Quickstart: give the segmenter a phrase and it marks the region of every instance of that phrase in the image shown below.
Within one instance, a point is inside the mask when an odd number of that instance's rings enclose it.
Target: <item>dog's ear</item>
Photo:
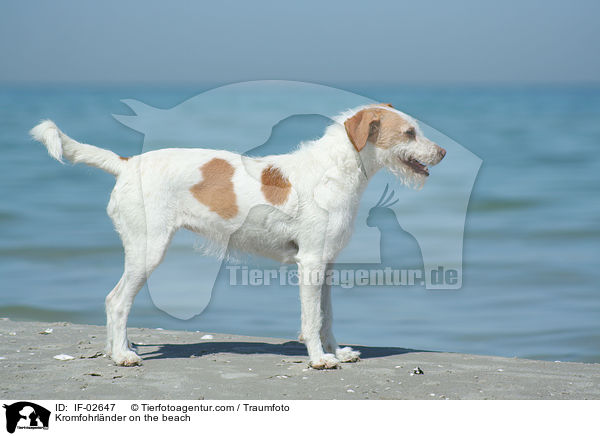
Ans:
[[[376,142],[379,133],[380,117],[379,113],[375,110],[371,109],[365,109],[360,111],[352,117],[346,120],[344,124],[347,133],[350,140],[359,153],[366,145],[367,141]]]
[[[390,103],[381,103],[382,106],[386,106],[392,108],[393,108],[393,105]]]

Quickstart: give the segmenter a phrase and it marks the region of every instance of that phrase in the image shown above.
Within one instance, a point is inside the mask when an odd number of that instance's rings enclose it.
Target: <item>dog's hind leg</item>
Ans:
[[[113,334],[112,327],[113,329],[112,322],[113,324],[112,316],[112,312],[109,308],[113,299],[118,292],[123,282],[123,275],[113,289],[107,296],[105,300],[105,304],[107,320],[106,329],[107,333],[106,350],[107,355],[112,355],[112,347],[113,341],[112,334]]]
[[[124,273],[118,285],[109,295],[106,300],[107,322],[108,326],[111,330],[109,333],[111,349],[111,357],[118,365],[129,366],[140,364],[142,360],[134,351],[130,349],[126,331],[127,319],[135,297],[143,286],[150,275],[161,262],[164,256],[175,230],[162,229],[149,227],[148,234],[127,235],[124,239],[125,255]]]

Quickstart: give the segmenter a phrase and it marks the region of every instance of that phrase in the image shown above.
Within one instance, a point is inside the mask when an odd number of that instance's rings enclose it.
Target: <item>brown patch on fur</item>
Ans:
[[[210,210],[216,213],[224,219],[230,219],[234,217],[238,214],[238,207],[236,201],[236,196],[232,180],[235,170],[233,166],[224,159],[215,158],[206,163],[200,168],[203,177],[203,181],[191,187],[190,191],[195,198],[200,202],[208,206]]]
[[[395,112],[384,110],[382,110],[380,122],[381,123],[375,146],[382,148],[388,148],[400,143],[407,142],[415,139],[414,133],[408,133],[414,130],[412,124],[401,115]]]
[[[119,156],[119,160],[120,159],[124,161],[127,161],[131,158],[127,157]]]
[[[263,169],[261,176],[261,182],[262,184],[261,189],[267,201],[274,205],[282,205],[287,199],[291,189],[291,184],[287,178],[285,178],[279,169],[271,165],[270,165]]]
[[[358,151],[362,150],[368,141],[381,148],[388,148],[394,145],[412,139],[407,137],[406,132],[412,127],[410,123],[399,114],[395,112],[374,107],[372,108],[364,109],[360,111],[352,117],[345,121],[345,125],[346,131],[351,142]]]
[[[372,107],[376,107],[387,106],[385,107],[393,108],[393,107],[391,103],[375,103],[368,106]]]

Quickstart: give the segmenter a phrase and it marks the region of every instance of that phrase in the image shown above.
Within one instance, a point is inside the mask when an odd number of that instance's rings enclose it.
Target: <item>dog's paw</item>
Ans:
[[[126,366],[128,367],[142,365],[142,359],[134,352],[130,350],[122,353],[113,353],[112,358],[115,363],[120,366]]]
[[[344,362],[355,362],[360,360],[360,352],[354,350],[350,347],[340,348],[336,349],[335,354],[339,361]]]
[[[309,363],[310,367],[317,369],[334,369],[339,368],[340,361],[332,354],[324,354],[321,358],[316,360]]]

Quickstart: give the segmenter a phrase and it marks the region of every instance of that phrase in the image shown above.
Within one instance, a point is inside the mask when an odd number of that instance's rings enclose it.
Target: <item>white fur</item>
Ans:
[[[50,120],[44,120],[30,131],[31,136],[36,140],[44,144],[48,150],[49,155],[62,163],[63,156],[73,163],[84,163],[104,170],[116,176],[120,174],[124,163],[116,154],[111,151],[86,144],[82,144],[73,140],[59,130],[57,126]]]
[[[112,152],[75,141],[64,134],[50,121],[44,121],[31,131],[32,136],[46,146],[50,155],[60,161],[63,155],[72,162],[83,162],[114,174],[117,179],[107,209],[125,248],[124,274],[106,299],[108,343],[107,350],[118,365],[138,365],[141,360],[129,346],[126,333],[126,322],[133,300],[149,276],[162,260],[173,235],[179,228],[186,228],[205,236],[217,246],[263,255],[285,263],[297,263],[299,268],[302,321],[302,333],[312,366],[316,368],[334,368],[341,362],[357,361],[360,354],[348,347],[340,349],[332,333],[331,289],[323,281],[325,271],[349,240],[360,197],[371,177],[384,166],[400,176],[405,183],[421,185],[425,177],[414,174],[399,158],[415,158],[433,166],[441,160],[440,148],[425,138],[419,130],[415,140],[384,149],[368,144],[358,153],[348,138],[343,122],[363,108],[357,108],[339,116],[320,139],[304,143],[293,153],[259,158],[249,158],[221,150],[197,149],[163,149],[146,153],[124,160]],[[201,166],[214,158],[224,159],[235,168],[233,183],[239,212],[234,218],[224,219],[194,198],[189,189],[202,180]],[[292,185],[292,191],[283,205],[271,206],[261,191],[260,173],[268,164],[277,167]],[[416,121],[398,111],[402,116],[418,129]]]

